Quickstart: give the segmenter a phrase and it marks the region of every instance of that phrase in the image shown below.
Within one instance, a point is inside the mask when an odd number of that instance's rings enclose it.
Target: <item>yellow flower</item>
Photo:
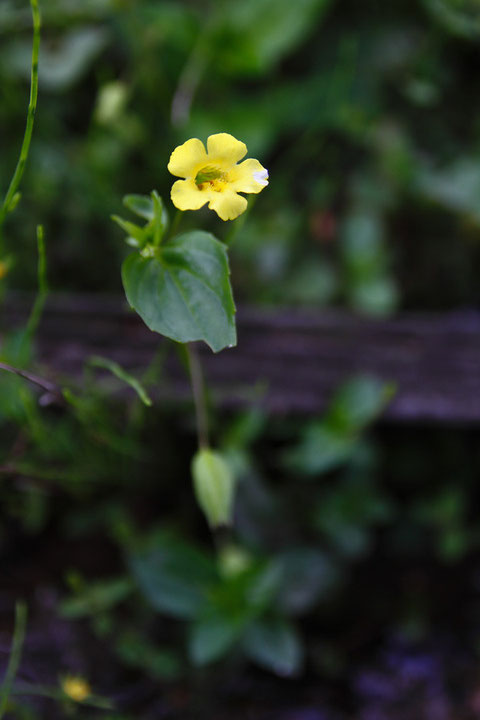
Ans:
[[[207,152],[202,142],[196,138],[189,139],[172,152],[168,166],[169,173],[185,179],[176,181],[172,186],[171,197],[173,203],[179,210],[198,210],[208,202],[208,207],[216,212],[222,220],[233,220],[247,209],[247,200],[240,193],[259,193],[268,183],[268,171],[255,159],[249,159],[237,164],[247,153],[247,146],[227,133],[219,133],[207,137]]]
[[[83,677],[68,675],[61,682],[63,692],[72,700],[80,703],[89,697],[92,693],[90,685]]]

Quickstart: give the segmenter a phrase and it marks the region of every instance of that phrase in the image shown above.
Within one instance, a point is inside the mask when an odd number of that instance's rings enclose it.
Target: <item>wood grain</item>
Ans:
[[[215,401],[226,407],[244,406],[254,399],[273,413],[320,414],[336,387],[352,375],[369,374],[397,384],[397,394],[384,415],[395,421],[480,422],[480,312],[458,312],[447,314],[405,314],[389,319],[372,319],[336,311],[240,308],[238,314],[238,346],[215,355],[203,344],[199,344],[204,370]],[[94,353],[114,360],[130,371],[142,373],[163,344],[166,352],[165,371],[158,394],[165,400],[189,398],[188,380],[172,345],[147,329],[120,297],[54,296],[49,299],[37,336],[39,365],[48,378],[80,377],[85,361]],[[8,297],[2,307],[0,327],[4,330],[20,327],[28,315],[30,299],[18,295]]]

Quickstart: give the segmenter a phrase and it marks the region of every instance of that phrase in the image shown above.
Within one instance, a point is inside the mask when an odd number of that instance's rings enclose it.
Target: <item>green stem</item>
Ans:
[[[205,386],[201,364],[194,345],[190,343],[185,344],[187,356],[195,408],[198,442],[199,448],[209,448],[208,416],[205,391]]]
[[[172,222],[168,236],[170,239],[174,237],[177,232],[183,217],[184,211],[177,209],[176,213]]]
[[[0,208],[0,250],[1,252],[2,229],[5,219],[15,201],[17,193],[25,168],[28,156],[33,129],[38,95],[38,63],[40,40],[40,33],[41,21],[38,0],[30,0],[33,22],[33,39],[31,69],[30,97],[29,102],[25,132],[18,162],[13,176],[1,207]]]
[[[37,228],[38,266],[37,272],[38,280],[38,289],[34,304],[26,328],[26,337],[31,338],[35,333],[39,323],[48,294],[48,289],[46,277],[46,255],[45,248],[43,227],[40,224]]]
[[[20,662],[26,627],[27,611],[26,605],[23,601],[16,602],[15,613],[15,625],[11,652],[4,680],[0,690],[0,720],[2,719],[6,710],[13,684]]]

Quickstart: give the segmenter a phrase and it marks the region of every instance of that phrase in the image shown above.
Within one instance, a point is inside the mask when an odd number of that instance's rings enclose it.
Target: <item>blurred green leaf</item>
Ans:
[[[52,43],[42,42],[40,47],[39,68],[39,81],[40,87],[54,91],[63,91],[76,83],[89,68],[94,60],[107,44],[109,35],[106,29],[94,26],[72,29]],[[8,56],[9,60],[9,73],[29,78],[31,48],[29,43],[20,42],[9,48]]]
[[[253,622],[248,628],[242,642],[243,648],[247,656],[254,662],[264,668],[284,677],[296,675],[300,672],[303,662],[303,648],[300,640],[293,626],[282,620],[274,619],[266,619]]]
[[[379,277],[363,282],[358,282],[349,288],[349,298],[351,305],[355,308],[371,315],[388,315],[394,310],[397,305],[398,299],[398,290],[396,282],[391,278],[387,276]]]
[[[367,475],[367,478],[353,474],[324,492],[318,500],[314,515],[314,524],[317,529],[324,533],[342,555],[352,558],[364,555],[370,548],[372,537],[371,528],[388,522],[392,518],[393,510],[391,503],[385,498],[380,490]]]
[[[224,616],[218,614],[196,619],[190,629],[188,645],[190,658],[195,665],[202,665],[212,662],[222,657],[238,640],[243,630],[244,620],[235,616]]]
[[[326,472],[339,466],[348,461],[357,443],[357,437],[341,434],[336,430],[330,428],[321,422],[313,423],[312,421],[304,431],[298,445],[286,454],[286,461],[288,466],[305,474],[312,475]]]
[[[383,224],[379,209],[355,209],[343,223],[342,232],[342,254],[347,275],[346,282],[346,291],[352,306],[364,312],[382,315],[390,313],[395,309],[398,297],[396,284],[388,271],[384,237]]]
[[[480,3],[476,0],[423,0],[424,4],[435,18],[447,29],[454,34],[465,38],[476,39],[480,36]]]
[[[293,548],[280,554],[278,560],[282,575],[281,585],[277,597],[277,603],[281,610],[288,615],[301,614],[311,610],[316,603],[329,596],[340,580],[340,570],[337,563],[326,554],[312,548]]]
[[[132,552],[128,559],[130,569],[146,599],[157,610],[179,618],[190,619],[200,616],[208,604],[208,590],[218,579],[214,563],[208,556],[187,543],[168,534],[161,533],[148,540],[144,547]]]
[[[301,435],[299,443],[285,454],[285,462],[288,467],[308,475],[314,475],[334,469],[349,461],[358,445],[360,433],[381,414],[394,394],[394,386],[371,377],[360,376],[343,384],[336,393],[322,421],[314,421],[307,424]]]
[[[460,213],[473,220],[476,224],[480,224],[480,212],[478,200],[480,191],[480,166],[478,160],[469,158],[458,158],[453,164],[442,169],[435,169],[425,166],[419,170],[416,180],[417,190],[426,198],[454,212]]]
[[[61,612],[64,617],[71,618],[77,618],[96,614],[109,609],[126,599],[132,592],[134,588],[133,584],[129,578],[116,578],[112,579],[90,583],[84,588],[79,590],[78,594],[64,600],[61,604]]]
[[[330,0],[299,0],[294,4],[286,0],[243,0],[239,3],[234,0],[230,0],[224,4],[223,14],[217,32],[217,50],[222,70],[234,73],[252,73],[269,71],[285,54],[298,44],[311,29],[313,23],[317,23],[330,4]]]
[[[246,596],[248,607],[256,614],[263,612],[271,606],[281,586],[282,578],[282,569],[280,564],[276,558],[264,564],[259,566],[256,572],[248,574],[249,582],[246,588]]]
[[[412,514],[415,519],[421,522],[430,523],[440,528],[444,528],[456,523],[461,519],[465,512],[465,496],[464,492],[461,488],[453,487],[440,488],[433,496],[427,499],[418,501],[412,510]]]
[[[352,379],[343,384],[337,392],[327,413],[326,421],[330,427],[334,427],[344,431],[356,432],[360,431],[380,416],[394,395],[395,389],[393,383],[386,383],[374,377],[368,376],[360,376]]]
[[[242,450],[248,447],[258,439],[265,427],[267,421],[267,417],[264,411],[256,405],[244,411],[238,413],[232,420],[230,424],[224,431],[224,435],[223,444],[230,449],[238,449]]]
[[[170,681],[175,679],[181,674],[181,663],[174,651],[156,646],[139,632],[131,631],[127,630],[118,636],[114,634],[113,641],[117,653],[126,664],[145,670],[149,676],[155,679],[166,680]]]

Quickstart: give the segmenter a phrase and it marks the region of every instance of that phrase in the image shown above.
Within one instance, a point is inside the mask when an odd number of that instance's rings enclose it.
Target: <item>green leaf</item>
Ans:
[[[294,4],[289,0],[233,0],[223,5],[224,16],[216,37],[219,60],[223,71],[238,73],[264,72],[270,70],[288,52],[297,45],[319,20],[330,4],[330,0],[298,0]]]
[[[153,245],[154,248],[159,246],[168,225],[168,214],[158,193],[153,189],[151,196],[133,195],[124,196],[123,203],[127,208],[144,219],[148,221],[143,228],[116,215],[110,217],[127,232],[127,244],[143,249],[147,245]]]
[[[154,217],[153,200],[148,196],[133,194],[123,196],[123,203],[125,207],[134,213],[150,222]]]
[[[230,284],[226,247],[212,235],[202,231],[193,231],[177,237],[167,244],[157,249],[155,257],[143,257],[137,254],[130,254],[123,263],[122,278],[128,302],[139,314],[150,329],[181,343],[203,340],[216,352],[226,347],[236,345],[235,310]]]
[[[140,227],[132,222],[124,220],[124,219],[117,215],[112,215],[111,218],[114,221],[127,233],[128,237],[134,240],[135,242],[129,244],[134,244],[135,246],[142,247],[145,243],[147,238],[146,234],[145,229]]]
[[[319,499],[313,515],[314,526],[325,535],[338,553],[349,558],[356,558],[366,554],[371,546],[373,528],[391,520],[393,510],[393,506],[383,495],[372,479],[371,475],[367,474],[364,478],[358,473],[352,473],[322,495]]]
[[[266,563],[263,567],[261,565],[256,572],[249,575],[250,580],[245,593],[247,607],[253,612],[257,614],[264,612],[273,603],[274,599],[278,592],[282,581],[282,569],[279,562],[273,560]]]
[[[244,625],[241,619],[234,616],[229,617],[216,614],[207,617],[198,619],[192,626],[189,641],[189,655],[193,663],[200,665],[215,661],[224,655],[238,640],[242,632]]]
[[[258,665],[281,676],[289,676],[297,674],[301,669],[303,662],[303,650],[300,639],[292,626],[282,620],[265,620],[253,622],[247,630],[243,639],[243,647],[247,656]]]
[[[218,578],[214,565],[207,556],[195,548],[167,534],[161,534],[151,539],[146,546],[132,553],[129,558],[130,568],[145,597],[155,609],[179,618],[190,619],[198,617],[207,607],[207,594],[210,587]]]
[[[314,475],[332,470],[349,461],[357,448],[361,432],[381,414],[395,393],[394,385],[369,376],[358,376],[343,384],[337,391],[323,421],[310,422],[304,430],[296,447],[286,453],[285,460],[287,466],[308,475]]]
[[[392,383],[386,383],[374,377],[365,375],[353,378],[342,385],[336,394],[328,413],[327,421],[330,426],[344,431],[357,432],[362,430],[382,413],[388,403],[392,398],[396,390]]]
[[[353,284],[349,289],[349,300],[352,307],[362,312],[380,317],[390,315],[397,305],[398,299],[398,291],[395,282],[389,276],[380,276],[367,281],[363,281]]]
[[[315,422],[308,425],[297,446],[286,453],[285,459],[287,466],[294,470],[310,475],[314,475],[332,470],[349,460],[357,443],[357,438],[349,434],[341,433],[329,427],[323,422]]]
[[[57,38],[56,42],[49,45],[46,43],[42,46],[39,70],[40,86],[49,90],[61,92],[74,85],[85,73],[108,42],[109,34],[105,27],[85,26],[64,32]],[[29,60],[31,53],[30,42],[19,42],[12,47],[9,56],[10,61],[8,70],[11,75],[29,77]]]
[[[138,380],[131,375],[115,362],[99,356],[93,356],[87,361],[90,365],[106,369],[113,373],[116,377],[132,387],[146,406],[152,406],[152,401],[145,389]]]
[[[154,679],[163,681],[176,679],[181,673],[181,662],[176,652],[158,645],[156,639],[145,637],[140,630],[127,629],[119,635],[115,636],[114,641],[115,649],[122,661],[129,665],[146,671],[147,675]]]
[[[77,618],[95,614],[109,609],[120,603],[132,592],[133,588],[132,581],[128,578],[116,578],[92,583],[84,591],[64,600],[61,605],[61,612],[64,617],[71,618]]]
[[[283,612],[289,615],[300,614],[308,611],[320,600],[324,597],[330,598],[332,589],[337,586],[340,578],[339,566],[326,554],[312,548],[293,548],[282,553],[278,558],[282,572],[282,581],[278,596],[277,601]]]
[[[480,6],[476,0],[424,0],[425,5],[436,19],[448,30],[453,34],[462,37],[470,39],[477,39],[480,35]]]
[[[478,201],[480,189],[480,170],[477,156],[467,157],[460,156],[451,164],[442,168],[433,168],[426,164],[420,167],[416,181],[418,194],[442,207],[462,215],[467,219],[472,220],[476,225],[480,224],[480,211]]]

